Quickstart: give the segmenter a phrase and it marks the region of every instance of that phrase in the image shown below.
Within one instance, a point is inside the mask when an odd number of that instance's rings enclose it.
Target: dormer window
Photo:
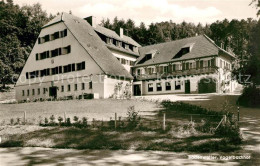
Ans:
[[[190,53],[193,47],[194,43],[189,43],[185,45],[179,50],[179,51],[173,58],[173,59],[182,57],[184,55]]]
[[[157,53],[157,50],[151,50],[151,51],[145,54],[145,56],[136,64],[141,64],[153,58],[156,53]]]
[[[127,44],[125,44],[125,49],[129,49],[129,45]]]

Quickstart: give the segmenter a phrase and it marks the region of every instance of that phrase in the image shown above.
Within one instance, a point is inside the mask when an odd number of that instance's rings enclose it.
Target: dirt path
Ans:
[[[177,165],[175,166],[182,165],[219,165],[232,166],[239,165],[238,161],[218,160],[200,160],[188,159],[187,153],[164,152],[154,151],[135,151],[127,150],[129,151],[121,150],[117,151],[101,150],[83,150],[61,149],[40,148],[34,147],[36,148],[12,148],[0,149],[0,166],[11,165],[74,165]]]

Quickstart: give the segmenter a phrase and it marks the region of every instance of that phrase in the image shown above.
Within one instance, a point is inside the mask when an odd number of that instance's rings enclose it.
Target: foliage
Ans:
[[[128,124],[127,127],[129,129],[133,129],[137,127],[140,122],[141,118],[138,114],[140,113],[134,109],[136,108],[134,106],[130,106],[129,108],[128,106],[127,117]]]
[[[249,107],[260,107],[260,89],[253,86],[247,86],[249,87],[245,87],[241,96],[239,96],[238,100],[238,104],[242,106]]]
[[[27,58],[38,36],[42,26],[49,21],[53,17],[52,15],[48,16],[46,12],[41,9],[41,5],[38,3],[31,6],[26,5],[21,7],[14,4],[12,0],[0,1],[0,63],[0,82],[5,89],[5,84],[15,82],[24,65]]]

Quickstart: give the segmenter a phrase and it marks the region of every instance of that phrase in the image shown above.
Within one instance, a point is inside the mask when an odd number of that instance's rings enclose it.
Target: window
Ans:
[[[64,86],[62,84],[61,88],[61,92],[64,92]]]
[[[36,55],[36,61],[39,60],[38,53]]]
[[[72,71],[75,71],[75,64],[72,64]]]
[[[162,91],[162,88],[161,83],[157,83],[156,85],[157,89],[157,91]]]
[[[201,60],[200,63],[200,69],[204,68],[203,67],[203,60]]]
[[[149,83],[148,86],[148,92],[153,92],[153,83]]]
[[[180,90],[181,88],[181,82],[179,81],[175,81],[175,90]]]
[[[68,72],[71,72],[72,68],[72,65],[70,63],[68,66]]]
[[[141,75],[141,69],[137,69],[137,75]]]
[[[93,81],[89,82],[89,89],[92,89],[92,82]]]
[[[85,90],[85,83],[82,83],[81,85],[81,89],[84,90]]]
[[[163,66],[163,71],[164,73],[168,73],[168,66]]]
[[[35,95],[35,89],[32,89],[32,95]]]
[[[147,54],[137,63],[140,64],[144,63],[144,62],[149,60],[152,59],[152,54]]]
[[[171,90],[171,83],[170,82],[166,82],[166,84],[165,82],[166,90]]]
[[[62,66],[59,66],[59,73],[62,73]]]
[[[27,96],[29,96],[30,92],[30,90],[27,90]]]
[[[70,85],[68,85],[67,90],[68,91],[70,91]]]
[[[26,95],[25,94],[25,91],[23,89],[22,91],[22,96]]]
[[[77,91],[77,84],[75,84],[74,87],[74,91]]]
[[[26,79],[29,79],[29,74],[30,73],[26,72]]]
[[[85,61],[83,61],[82,64],[82,70],[86,69],[85,68]]]
[[[172,71],[174,71],[175,73],[176,69],[176,64],[173,64],[172,67]]]
[[[43,88],[43,94],[46,94],[46,88]]]
[[[135,61],[134,63],[134,61],[130,61],[130,66],[134,66]]]
[[[126,64],[126,60],[123,58],[122,57],[121,62],[122,64]]]
[[[212,59],[211,60],[211,67],[215,67],[215,58],[214,58]]]
[[[40,95],[40,88],[38,88],[38,95]]]
[[[222,68],[222,60],[220,60],[220,68]]]

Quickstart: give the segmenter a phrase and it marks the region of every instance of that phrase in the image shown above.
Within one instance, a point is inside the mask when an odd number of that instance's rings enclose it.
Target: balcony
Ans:
[[[208,68],[194,69],[187,70],[181,71],[183,70],[176,71],[169,73],[161,73],[145,74],[135,76],[135,80],[139,80],[139,81],[143,80],[160,79],[176,77],[188,76],[204,74],[211,74],[216,73],[217,69],[216,67],[212,67]]]

